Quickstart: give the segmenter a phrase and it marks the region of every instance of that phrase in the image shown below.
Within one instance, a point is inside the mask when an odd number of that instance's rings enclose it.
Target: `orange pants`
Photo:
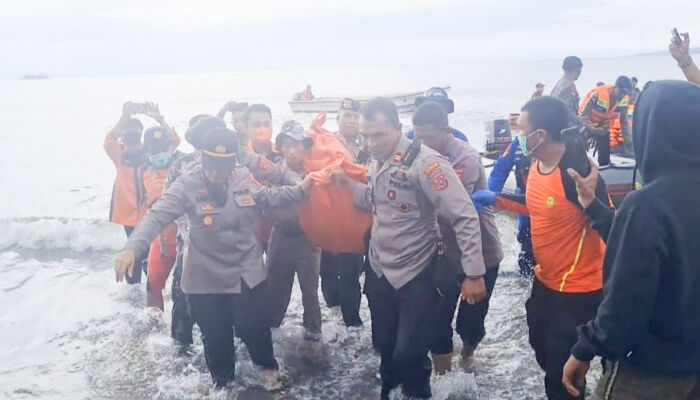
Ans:
[[[148,255],[147,266],[148,264],[148,286],[149,290],[153,290],[160,291],[164,289],[166,281],[174,264],[176,257],[176,242],[177,226],[172,224],[161,232],[159,236],[151,243]]]

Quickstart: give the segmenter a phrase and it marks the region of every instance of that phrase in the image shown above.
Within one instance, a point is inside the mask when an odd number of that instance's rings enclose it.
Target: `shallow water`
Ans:
[[[560,61],[530,61],[420,67],[368,69],[329,69],[148,76],[57,79],[34,81],[0,81],[0,147],[5,150],[0,160],[0,294],[0,398],[19,399],[354,399],[379,398],[378,358],[371,349],[368,309],[363,298],[362,315],[367,324],[360,332],[346,332],[338,311],[323,308],[323,343],[307,343],[302,339],[300,295],[296,286],[285,324],[274,333],[275,349],[285,376],[285,390],[274,395],[261,391],[259,373],[250,363],[244,346],[239,346],[238,376],[233,389],[213,391],[199,343],[184,354],[169,337],[169,291],[164,315],[144,309],[145,286],[130,287],[114,282],[112,259],[125,241],[122,229],[106,221],[115,169],[101,148],[105,133],[117,122],[123,101],[156,100],[167,120],[182,134],[190,117],[203,112],[214,113],[229,99],[264,102],[272,107],[275,127],[293,117],[308,125],[312,115],[293,115],[285,102],[309,81],[317,95],[366,95],[409,91],[450,83],[457,110],[450,117],[450,124],[466,133],[474,147],[483,148],[484,123],[517,110],[530,96],[537,81],[546,83],[550,89],[560,76]],[[497,217],[505,253],[487,321],[487,335],[476,353],[475,373],[459,371],[455,356],[455,372],[433,380],[435,399],[538,399],[543,397],[542,377],[527,339],[524,304],[529,292],[529,283],[517,275],[516,221],[503,213]],[[649,79],[681,78],[675,63],[664,55],[626,58],[584,60],[584,72],[578,84],[582,95],[598,81],[612,82],[618,74],[637,75],[642,83]],[[402,123],[410,127],[410,116],[402,115]],[[455,335],[455,352],[462,348]],[[327,127],[335,128],[332,116]],[[144,118],[146,127],[155,124]]]

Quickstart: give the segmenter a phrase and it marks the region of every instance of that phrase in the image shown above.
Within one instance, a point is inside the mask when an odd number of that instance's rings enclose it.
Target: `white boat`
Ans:
[[[289,104],[294,113],[315,113],[320,112],[333,113],[337,113],[344,98],[342,97],[320,97],[310,101],[290,101]],[[354,97],[353,99],[363,104],[375,97],[383,97],[391,99],[396,105],[399,112],[412,112],[415,108],[415,102],[416,98],[423,95],[426,91],[416,91],[407,93],[378,96],[372,96]],[[441,87],[447,92],[451,89],[450,85]]]

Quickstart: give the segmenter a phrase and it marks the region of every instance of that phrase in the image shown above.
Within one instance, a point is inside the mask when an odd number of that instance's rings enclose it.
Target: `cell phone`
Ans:
[[[678,32],[676,28],[674,28],[671,30],[672,36],[672,40],[676,45],[680,45],[682,43],[682,39]]]
[[[145,114],[148,108],[147,104],[145,103],[132,103],[132,109],[134,113],[138,113]]]
[[[574,169],[583,177],[587,176],[590,172],[590,166],[584,141],[584,133],[580,127],[575,126],[566,129],[561,132],[563,138],[566,145],[566,150],[571,165],[569,167]]]

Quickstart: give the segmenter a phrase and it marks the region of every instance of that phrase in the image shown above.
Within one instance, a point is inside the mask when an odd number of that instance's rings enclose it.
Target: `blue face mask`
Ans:
[[[163,168],[168,167],[172,158],[172,154],[173,153],[169,152],[156,153],[158,154],[149,155],[149,160],[152,166],[156,168]]]
[[[520,136],[518,137],[519,145],[523,155],[523,157],[527,157],[531,155],[532,151],[540,145],[541,143],[537,145],[531,150],[528,149],[527,142],[528,138],[538,131],[536,131],[526,136]]]

